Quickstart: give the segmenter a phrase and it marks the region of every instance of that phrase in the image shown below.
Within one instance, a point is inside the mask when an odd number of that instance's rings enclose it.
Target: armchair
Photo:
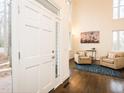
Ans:
[[[107,56],[101,57],[100,60],[100,65],[108,67],[115,69],[119,69],[124,68],[124,52],[111,52],[107,54],[109,55]]]
[[[74,54],[74,61],[78,64],[91,64],[92,62],[92,58],[87,56],[86,53],[86,51],[79,51],[81,52],[76,52],[78,53]]]

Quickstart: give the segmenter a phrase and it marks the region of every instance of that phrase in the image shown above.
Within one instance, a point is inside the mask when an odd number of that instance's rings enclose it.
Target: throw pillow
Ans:
[[[85,51],[81,51],[77,53],[79,53],[79,56],[86,56],[86,55]]]
[[[113,53],[109,53],[108,56],[108,58],[112,59],[115,58],[115,54]]]

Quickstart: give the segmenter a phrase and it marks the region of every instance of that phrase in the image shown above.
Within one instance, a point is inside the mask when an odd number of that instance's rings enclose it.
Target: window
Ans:
[[[3,45],[4,39],[3,41],[4,37],[4,0],[1,0],[0,3],[0,47],[3,47]]]
[[[113,50],[124,50],[124,31],[113,31]]]
[[[124,0],[113,0],[113,19],[117,19],[124,18]]]
[[[9,40],[10,26],[10,19],[11,21],[10,16],[10,8],[11,10],[10,6],[11,8],[10,3],[11,3],[10,0],[0,0],[0,48],[5,48],[6,51],[8,51],[8,46],[9,42],[10,38]]]

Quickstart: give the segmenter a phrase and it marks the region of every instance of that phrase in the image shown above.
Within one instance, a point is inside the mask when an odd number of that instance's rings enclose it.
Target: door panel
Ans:
[[[55,53],[51,52],[54,51],[55,51],[55,26],[54,18],[51,17],[53,16],[49,13],[46,13],[45,10],[42,16],[41,27],[42,27],[41,36],[41,53],[43,54],[40,54],[44,56],[42,56],[41,71],[41,93],[47,93],[52,89],[54,88],[55,71]]]
[[[21,42],[20,46],[22,55],[24,56],[22,57],[27,57],[36,56],[39,52],[39,46],[37,46],[39,42],[38,43],[39,38],[38,35],[39,37],[39,32],[37,30],[30,28],[30,29],[25,27],[21,33],[22,35],[20,39],[21,39],[20,44]]]
[[[19,93],[39,93],[39,82],[40,74],[39,76],[40,66],[39,65],[35,65],[37,66],[28,67],[24,69],[22,69],[24,73],[22,74],[25,76],[21,77],[21,78],[20,86],[21,84],[20,89]]]
[[[45,61],[45,64],[44,62],[42,66],[41,64],[41,71],[42,69],[41,74],[41,83],[42,81],[41,86],[41,93],[46,93],[50,91],[53,87],[54,86],[50,86],[54,83],[50,81],[52,81],[53,80],[51,70],[53,68],[50,61]],[[49,66],[49,69],[47,69],[46,68],[48,68]],[[45,73],[44,71],[46,69]]]
[[[33,3],[35,3],[35,1],[31,0],[30,0],[30,2],[27,0],[21,0],[20,3],[20,11],[21,11],[19,15],[21,19],[20,22],[21,23],[19,31],[20,35],[19,38],[20,62],[20,70],[21,74],[20,83],[20,93],[39,93],[40,77],[40,69],[41,55],[39,51],[40,51],[40,42],[41,44],[40,37],[40,31],[41,33],[40,24],[40,14],[42,13],[36,5],[34,4]],[[31,1],[32,1],[32,3],[31,5]]]

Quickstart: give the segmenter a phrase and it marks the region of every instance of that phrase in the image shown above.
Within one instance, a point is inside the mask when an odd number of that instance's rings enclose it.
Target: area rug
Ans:
[[[101,74],[115,77],[122,78],[121,73],[119,71],[106,67],[94,64],[86,65],[88,64],[79,65],[81,64],[76,64],[76,67],[78,70],[91,72]]]

